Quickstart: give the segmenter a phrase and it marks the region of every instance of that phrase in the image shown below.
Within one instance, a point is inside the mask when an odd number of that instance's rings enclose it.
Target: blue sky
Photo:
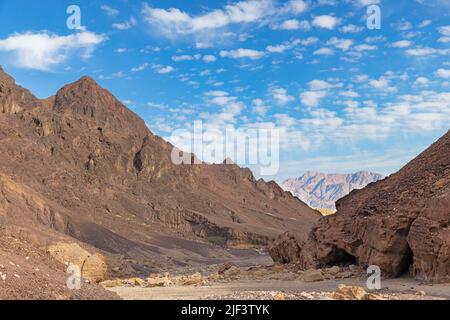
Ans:
[[[264,178],[280,180],[301,175],[304,171],[347,172],[367,170],[388,174],[397,170],[448,130],[450,117],[450,2],[445,0],[426,1],[418,0],[379,1],[375,0],[309,0],[277,1],[273,0],[215,1],[75,1],[53,0],[42,1],[0,0],[0,63],[17,81],[41,98],[52,95],[62,86],[86,74],[94,78],[146,121],[152,131],[183,147],[184,143],[175,133],[177,129],[192,127],[195,120],[202,120],[206,126],[222,129],[228,127],[239,129],[267,126],[279,129],[281,133],[280,171],[274,176]],[[366,25],[366,9],[373,3],[381,8],[381,30],[369,30]],[[74,4],[81,8],[81,28],[74,30],[67,29],[67,7]]]

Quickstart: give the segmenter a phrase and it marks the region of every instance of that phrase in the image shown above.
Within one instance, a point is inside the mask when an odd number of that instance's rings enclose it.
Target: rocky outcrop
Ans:
[[[354,191],[337,203],[338,212],[334,216],[323,217],[312,229],[308,241],[295,243],[292,238],[277,240],[279,248],[297,248],[295,251],[289,250],[289,254],[294,256],[273,257],[278,260],[294,260],[304,268],[315,268],[332,265],[357,263],[364,267],[375,265],[380,267],[384,276],[398,276],[409,271],[418,278],[429,281],[450,281],[449,236],[450,208],[450,131],[447,134],[397,173],[379,182],[372,184],[361,190]],[[278,249],[277,252],[283,252],[283,249]]]
[[[410,272],[418,279],[428,281],[450,281],[450,192],[435,199],[431,200],[413,223],[408,234],[407,240],[413,254],[413,261]]]
[[[270,243],[268,247],[269,254],[275,263],[279,263],[283,264],[290,263],[297,263],[299,260],[302,247],[305,241],[298,238],[297,234],[286,232]]]

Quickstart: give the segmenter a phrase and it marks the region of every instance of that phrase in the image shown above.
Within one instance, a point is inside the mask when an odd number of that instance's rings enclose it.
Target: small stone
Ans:
[[[108,288],[121,286],[123,284],[121,280],[117,280],[117,279],[115,280],[107,280],[100,283],[102,286]]]
[[[334,266],[325,270],[329,274],[334,276],[341,272],[341,268],[338,266]]]
[[[382,296],[378,294],[372,293],[367,293],[364,300],[388,300]]]
[[[203,281],[203,279],[202,275],[198,272],[194,274],[189,276],[182,276],[180,280],[181,284],[186,286],[191,285],[201,285]]]
[[[359,272],[360,271],[359,267],[353,264],[352,264],[348,266],[350,272],[355,273]]]
[[[275,272],[283,272],[285,270],[285,266],[280,264],[276,264],[272,266],[271,269]]]
[[[418,291],[417,290],[416,295],[421,296],[425,296],[426,294],[426,292],[424,291]]]
[[[286,300],[286,297],[284,293],[278,293],[274,296],[274,300],[280,301],[282,300]]]
[[[338,300],[364,300],[367,294],[367,292],[361,287],[348,286],[344,285],[340,285],[333,295],[333,299]]]
[[[234,277],[238,276],[241,272],[241,270],[237,267],[236,266],[232,266],[232,267],[228,269],[228,270],[224,272],[224,275],[227,277]]]
[[[235,265],[231,263],[225,263],[223,264],[219,267],[218,274],[223,274]]]
[[[316,282],[325,280],[321,270],[311,269],[309,269],[304,272],[302,276],[302,280],[306,282]]]

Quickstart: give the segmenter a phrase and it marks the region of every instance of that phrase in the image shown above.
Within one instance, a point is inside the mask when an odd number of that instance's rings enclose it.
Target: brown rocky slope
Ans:
[[[191,265],[231,260],[242,255],[242,251],[232,248],[262,246],[286,230],[300,230],[305,238],[308,231],[319,218],[319,214],[272,182],[268,183],[254,178],[250,170],[233,165],[174,165],[170,158],[173,146],[150,132],[144,122],[92,79],[85,77],[60,89],[55,96],[41,101],[17,84],[0,67],[0,227],[11,228],[27,233],[37,247],[46,248],[57,243],[77,242],[89,252],[99,253],[107,257],[109,274],[112,268],[118,277],[123,273],[146,273],[183,265]]]
[[[438,141],[399,171],[384,180],[371,184],[362,190],[354,191],[337,203],[338,214],[323,218],[314,226],[307,242],[297,239],[295,234],[285,234],[271,244],[270,251],[274,260],[281,262],[296,262],[305,268],[356,262],[363,266],[378,265],[382,270],[384,276],[398,276],[408,271],[418,279],[436,282],[450,282],[450,131]]]

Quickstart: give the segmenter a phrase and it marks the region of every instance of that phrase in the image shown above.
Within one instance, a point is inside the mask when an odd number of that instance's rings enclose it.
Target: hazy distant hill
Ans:
[[[352,174],[329,174],[311,171],[307,171],[302,177],[287,180],[281,185],[284,190],[289,191],[295,196],[314,208],[335,210],[335,202],[339,199],[349,194],[352,190],[363,188],[372,182],[375,182],[384,178],[384,175],[363,171]]]

